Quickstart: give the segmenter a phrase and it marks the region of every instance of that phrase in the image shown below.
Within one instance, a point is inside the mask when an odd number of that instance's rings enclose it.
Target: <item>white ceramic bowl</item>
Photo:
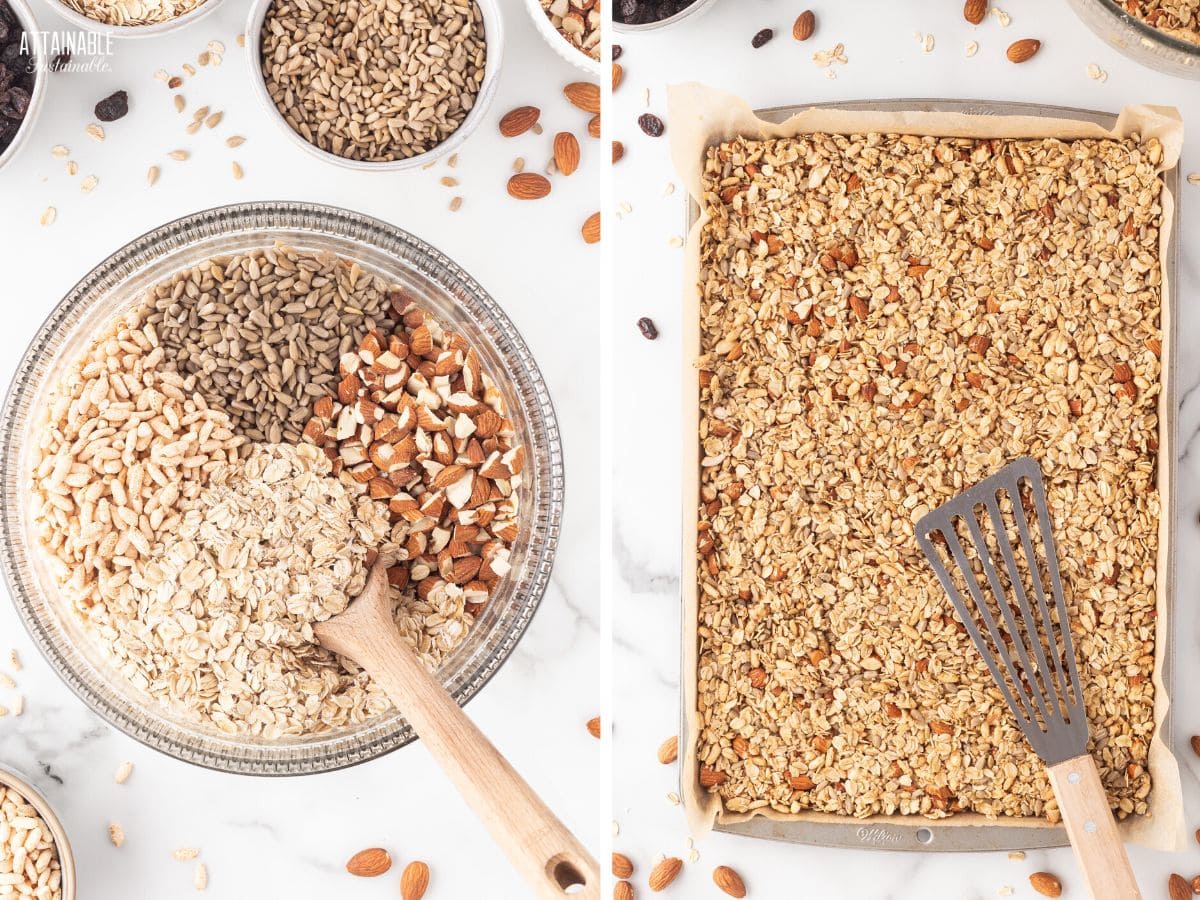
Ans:
[[[9,768],[0,765],[0,785],[13,789],[35,808],[49,830],[57,852],[62,875],[61,888],[62,900],[76,900],[76,876],[73,852],[63,824],[47,800],[24,776]]]
[[[554,27],[539,0],[524,0],[526,8],[532,18],[539,33],[556,54],[597,79],[601,76],[601,61],[592,58],[569,43],[565,37]]]
[[[0,168],[15,156],[21,146],[26,140],[33,127],[44,98],[49,72],[44,69],[36,73],[30,101],[26,114],[11,143],[0,154]],[[38,26],[28,5],[25,0],[6,0],[25,32],[29,33],[38,32]]]
[[[716,0],[697,0],[689,6],[674,15],[653,23],[634,25],[628,25],[618,22],[614,19],[613,23],[614,31],[622,33],[637,33],[658,30],[675,24],[700,14],[708,10],[715,4]]]
[[[208,16],[219,6],[222,0],[208,0],[184,14],[164,22],[146,25],[112,25],[87,17],[58,0],[49,0],[49,3],[58,15],[75,27],[86,31],[104,34],[119,38],[148,38],[175,31]]]
[[[293,143],[323,160],[353,170],[379,172],[400,171],[418,168],[449,154],[460,147],[485,117],[496,93],[503,56],[504,37],[500,11],[497,0],[475,0],[481,11],[485,31],[486,60],[483,80],[474,104],[456,131],[440,144],[427,152],[404,159],[381,162],[348,159],[326,151],[312,144],[290,126],[270,97],[261,68],[261,34],[264,22],[273,0],[253,0],[245,30],[250,79],[252,88],[267,116],[279,125]]]

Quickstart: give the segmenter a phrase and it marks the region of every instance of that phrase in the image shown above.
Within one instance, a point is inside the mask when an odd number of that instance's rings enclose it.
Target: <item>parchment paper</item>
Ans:
[[[705,220],[701,179],[707,147],[740,135],[755,138],[790,137],[807,133],[902,133],[945,137],[1099,139],[1124,138],[1133,134],[1160,139],[1164,152],[1161,173],[1177,167],[1183,140],[1183,122],[1174,108],[1140,105],[1123,108],[1113,131],[1080,119],[929,112],[854,111],[820,108],[806,110],[778,125],[761,120],[743,99],[695,83],[673,86],[668,91],[668,130],[674,167],[702,214],[689,232],[685,255],[683,311],[683,533],[683,699],[688,741],[684,749],[681,774],[683,800],[692,831],[706,833],[716,822],[735,823],[760,815],[772,820],[910,825],[928,821],[916,815],[877,816],[862,820],[816,812],[784,814],[766,808],[749,813],[725,812],[720,798],[700,788],[695,743],[700,731],[696,675],[698,662],[696,557],[699,484],[699,381],[694,361],[699,355],[699,236]],[[1163,222],[1160,231],[1160,261],[1163,266],[1161,324],[1163,339],[1159,424],[1158,485],[1163,513],[1159,525],[1156,649],[1153,677],[1155,730],[1147,758],[1152,781],[1148,816],[1129,816],[1120,825],[1123,839],[1156,849],[1180,850],[1186,839],[1178,763],[1160,736],[1170,703],[1162,675],[1170,626],[1168,597],[1173,587],[1174,571],[1168,558],[1170,526],[1173,509],[1170,475],[1173,469],[1173,411],[1170,381],[1173,365],[1172,305],[1167,264],[1176,200],[1165,184],[1162,193]],[[936,821],[937,826],[986,827],[990,824],[1011,824],[1026,827],[1055,827],[1041,818],[990,818],[976,813],[961,813]]]

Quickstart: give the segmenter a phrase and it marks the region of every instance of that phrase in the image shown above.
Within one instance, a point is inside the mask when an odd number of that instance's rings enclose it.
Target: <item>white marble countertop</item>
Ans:
[[[235,42],[249,9],[246,0],[229,0],[207,19],[160,39],[117,42],[106,73],[54,73],[41,119],[17,159],[0,171],[0,264],[5,284],[0,345],[4,383],[38,325],[68,289],[105,256],[139,234],[176,217],[213,206],[249,200],[308,200],[359,210],[407,229],[448,253],[485,286],[512,317],[534,352],[554,398],[564,438],[568,497],[554,580],[530,629],[512,657],[468,709],[474,719],[586,844],[603,847],[609,830],[605,788],[590,773],[603,764],[603,749],[583,727],[601,708],[597,539],[597,424],[590,412],[599,377],[575,349],[597,332],[600,306],[581,277],[599,263],[599,253],[578,238],[580,224],[596,207],[597,144],[584,139],[584,168],[571,179],[557,179],[551,199],[520,205],[503,190],[513,158],[523,154],[538,171],[550,157],[551,136],[561,128],[584,134],[587,118],[564,100],[560,87],[580,74],[542,42],[520,0],[505,0],[506,60],[494,108],[459,153],[458,167],[389,175],[350,172],[319,161],[291,145],[247,90],[247,60]],[[426,859],[434,873],[429,897],[524,898],[523,887],[419,742],[372,763],[329,775],[271,780],[203,771],[148,750],[95,718],[56,678],[30,644],[6,597],[0,604],[0,659],[15,645],[25,664],[16,677],[26,705],[23,717],[0,719],[0,762],[25,772],[45,791],[65,821],[77,856],[82,899],[105,900],[193,897],[192,865],[171,860],[172,848],[196,845],[208,867],[213,899],[398,897],[399,867],[414,859]],[[191,110],[204,104],[226,113],[219,131],[187,136],[168,89],[152,76],[161,67],[177,73],[213,39],[226,44],[224,65],[200,69],[182,88]],[[546,135],[503,141],[495,126],[504,110],[528,102],[542,107]],[[130,116],[109,125],[102,145],[84,134],[96,101],[122,87],[133,98]],[[368,846],[388,847],[398,865],[382,880],[355,880],[342,870],[350,854]],[[65,29],[47,0],[32,0],[42,29]],[[81,170],[75,179],[48,152],[57,143],[69,147]],[[109,820],[121,822],[127,841],[119,851],[106,838]],[[125,759],[136,764],[128,783],[115,786],[112,774]],[[156,161],[164,170],[156,187],[146,187],[145,170]],[[94,193],[82,195],[77,182],[90,173],[100,178]],[[39,227],[39,215],[52,204],[59,213],[52,227]],[[193,150],[186,164],[164,159],[176,146]],[[231,133],[248,137],[235,153],[221,143]],[[245,167],[245,180],[231,178],[231,159]],[[446,207],[456,193],[466,200],[457,214]],[[453,190],[438,183],[448,173],[462,182]],[[15,692],[0,691],[0,704],[10,706]]]
[[[665,84],[695,80],[740,94],[759,107],[840,99],[948,97],[1018,100],[1115,111],[1128,102],[1178,106],[1190,130],[1200,119],[1200,84],[1159,75],[1127,60],[1087,31],[1062,1],[1014,0],[999,3],[1013,18],[1006,29],[992,16],[976,29],[963,20],[960,2],[931,3],[920,0],[784,3],[719,0],[709,13],[669,30],[615,38],[623,47],[624,82],[616,97],[614,137],[626,142],[627,154],[614,170],[615,202],[633,207],[617,224],[615,293],[614,403],[623,436],[614,450],[615,642],[614,728],[616,848],[636,859],[639,892],[657,853],[689,857],[684,813],[666,798],[677,789],[675,767],[661,767],[654,758],[658,743],[677,730],[679,714],[679,588],[678,373],[681,365],[679,314],[681,252],[667,243],[685,227],[683,191],[664,197],[664,187],[674,180],[665,139],[647,139],[635,125],[649,90],[649,110],[665,116]],[[1068,849],[1031,853],[1024,862],[1010,861],[1005,853],[950,855],[823,849],[716,834],[693,837],[701,858],[684,869],[673,895],[691,897],[718,896],[710,877],[715,865],[729,864],[743,873],[754,900],[852,897],[873,900],[965,900],[994,897],[1007,885],[1016,897],[1035,897],[1026,876],[1041,868],[1060,874],[1070,900],[1087,896]],[[1187,746],[1187,736],[1200,731],[1198,625],[1192,588],[1200,574],[1200,466],[1194,444],[1200,424],[1200,357],[1193,351],[1200,315],[1193,302],[1200,276],[1192,250],[1200,229],[1200,187],[1183,185],[1178,296],[1179,357],[1177,367],[1179,483],[1175,521],[1177,544],[1175,750],[1180,760],[1190,829],[1200,825],[1199,761]],[[1175,855],[1132,848],[1133,861],[1145,897],[1165,897],[1168,873],[1200,873],[1200,846]],[[849,61],[831,81],[811,63],[811,53],[843,42]],[[1036,59],[1017,67],[1004,60],[1005,47],[1022,36],[1045,42]],[[791,38],[791,21],[808,5],[817,13],[817,34],[802,47]],[[656,343],[644,341],[634,324],[641,315],[653,317],[662,335]],[[1181,165],[1183,173],[1200,171],[1200,145],[1192,135]],[[751,37],[764,26],[776,29],[776,39],[758,51],[751,48]],[[1105,84],[1088,78],[1087,63],[1095,63],[1110,74]],[[926,55],[914,32],[934,33],[934,51]],[[973,39],[981,45],[975,58],[965,58],[964,46]]]

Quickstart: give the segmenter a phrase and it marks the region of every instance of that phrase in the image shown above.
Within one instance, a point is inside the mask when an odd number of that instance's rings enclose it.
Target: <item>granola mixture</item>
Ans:
[[[369,565],[384,557],[401,632],[433,670],[462,642],[505,574],[517,532],[523,451],[499,390],[468,343],[417,307],[406,293],[330,253],[312,253],[280,246],[199,265],[147,291],[140,305],[100,334],[54,388],[31,461],[32,515],[50,570],[104,654],[131,684],[161,704],[227,733],[274,737],[315,733],[365,721],[390,709],[388,700],[358,668],[316,646],[311,625],[341,611],[362,588]]]
[[[1174,37],[1194,43],[1200,43],[1200,0],[1123,0],[1122,4],[1127,12]]]
[[[705,169],[706,224],[701,239],[701,465],[699,599],[699,781],[733,812],[950,815],[959,811],[1059,819],[1043,765],[1032,753],[914,541],[913,522],[1018,454],[1042,461],[1097,761],[1117,816],[1146,813],[1151,783],[1146,767],[1152,732],[1156,557],[1160,503],[1155,481],[1160,363],[1160,145],[1154,140],[972,140],[871,134],[725,143],[710,149]]]

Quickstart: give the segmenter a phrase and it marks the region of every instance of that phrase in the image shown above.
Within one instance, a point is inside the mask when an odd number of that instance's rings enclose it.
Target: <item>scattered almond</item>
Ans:
[[[662,765],[667,765],[676,761],[678,757],[678,735],[673,735],[664,741],[659,747],[657,753],[658,760]]]
[[[554,160],[559,172],[565,176],[569,176],[577,170],[580,163],[581,155],[579,142],[571,132],[560,132],[555,137],[553,145]]]
[[[1062,892],[1062,885],[1060,880],[1052,874],[1047,872],[1036,872],[1029,876],[1029,881],[1034,890],[1044,896],[1057,898],[1061,896]]]
[[[792,32],[794,40],[803,42],[809,39],[814,34],[815,28],[815,16],[812,10],[806,10],[799,15],[794,23]]]
[[[402,900],[421,900],[428,888],[430,880],[430,871],[428,865],[422,861],[412,861],[404,870],[401,877],[400,892]]]
[[[499,129],[502,135],[509,138],[516,137],[530,130],[537,123],[540,116],[540,109],[532,106],[521,106],[510,111],[501,118],[499,125]]]
[[[600,114],[600,91],[598,85],[587,82],[574,82],[567,85],[563,91],[568,101],[578,108],[586,112],[596,114]]]
[[[601,217],[599,211],[589,216],[585,221],[581,229],[581,233],[584,241],[588,244],[594,244],[599,242],[601,238]]]
[[[613,895],[613,900],[634,900],[634,891],[632,885],[627,881],[622,880],[617,882],[614,886]]]
[[[625,148],[622,142],[614,140],[612,143],[612,163],[614,164],[624,157]]]
[[[390,854],[382,848],[368,848],[357,853],[347,862],[345,868],[350,874],[362,877],[374,877],[384,874],[390,869],[392,864]]]
[[[1009,46],[1006,52],[1007,57],[1010,62],[1017,64],[1024,63],[1033,57],[1038,51],[1041,45],[1041,41],[1031,38],[1027,38],[1016,41]]]
[[[634,873],[634,867],[632,862],[626,855],[616,852],[612,852],[612,874],[619,879],[627,879]]]
[[[612,65],[612,90],[615,92],[623,80],[623,67],[618,63],[614,62]]]
[[[548,179],[537,173],[522,172],[514,175],[509,180],[507,186],[508,193],[513,197],[520,200],[534,200],[541,199],[549,195],[551,191],[551,185]]]
[[[1193,735],[1190,739],[1190,745],[1193,753],[1200,755],[1200,735]]]
[[[713,873],[713,881],[721,891],[734,898],[746,898],[747,892],[743,880],[739,874],[731,868],[726,866],[718,866]]]
[[[594,738],[600,739],[601,734],[601,721],[599,716],[591,718],[586,724],[587,730]]]
[[[988,7],[988,0],[965,0],[963,12],[964,17],[970,24],[975,25],[981,24],[986,15]]]
[[[590,137],[597,139],[599,139],[601,135],[601,118],[599,114],[597,114],[590,119],[588,125],[588,132]]]
[[[1169,900],[1189,900],[1193,895],[1190,885],[1182,876],[1173,873],[1169,876],[1168,883],[1168,894]]]
[[[673,882],[679,874],[683,865],[682,860],[676,857],[666,857],[657,864],[651,872],[648,881],[651,892],[661,892]]]

